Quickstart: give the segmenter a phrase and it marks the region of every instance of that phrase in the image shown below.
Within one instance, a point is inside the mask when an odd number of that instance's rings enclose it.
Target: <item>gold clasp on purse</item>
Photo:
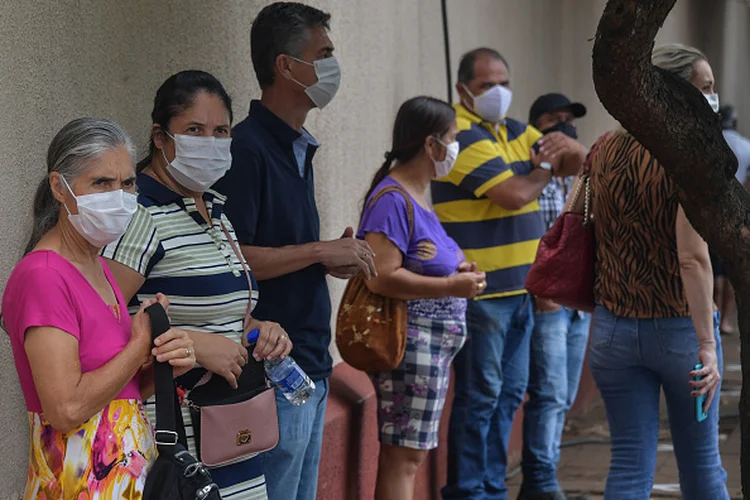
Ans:
[[[247,444],[251,441],[251,432],[247,429],[242,429],[244,430],[240,430],[237,434],[236,443],[237,446],[241,446]]]

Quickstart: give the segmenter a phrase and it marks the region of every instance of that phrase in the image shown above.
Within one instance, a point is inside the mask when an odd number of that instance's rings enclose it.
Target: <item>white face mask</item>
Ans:
[[[72,215],[66,204],[65,208],[68,212],[68,219],[75,229],[94,247],[101,248],[114,241],[124,234],[137,208],[137,195],[120,190],[76,196],[65,178],[61,176],[62,181],[76,200],[78,213]]]
[[[313,103],[320,109],[322,109],[331,102],[339,89],[341,78],[341,71],[338,63],[335,57],[330,57],[316,60],[312,63],[290,56],[293,59],[301,63],[314,67],[317,78],[317,82],[310,86],[306,86],[292,77],[293,81],[305,89],[306,93]]]
[[[208,189],[224,176],[231,166],[232,161],[231,150],[232,138],[218,138],[177,134],[173,136],[166,132],[175,142],[175,159],[170,163],[167,159],[163,149],[162,151],[169,174],[182,186],[192,191],[202,193]]]
[[[452,171],[459,153],[459,143],[455,141],[447,145],[439,139],[435,139],[446,148],[446,155],[444,160],[439,161],[432,159],[435,169],[436,179],[440,179],[447,176]]]
[[[704,96],[715,113],[718,113],[720,108],[719,97],[720,96],[716,93],[712,93],[714,94],[704,94]]]
[[[501,85],[497,85],[489,89],[479,96],[474,96],[464,84],[464,88],[473,99],[474,105],[473,111],[484,120],[491,123],[498,123],[505,117],[512,102],[512,91]]]

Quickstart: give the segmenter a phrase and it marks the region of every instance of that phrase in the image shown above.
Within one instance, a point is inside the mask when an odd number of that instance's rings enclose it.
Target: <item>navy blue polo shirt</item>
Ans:
[[[226,196],[225,213],[230,220],[241,244],[271,248],[305,244],[320,241],[320,222],[314,194],[314,183],[312,160],[318,147],[315,141],[308,141],[304,170],[300,172],[294,145],[302,135],[257,101],[252,101],[248,118],[234,126],[232,133],[232,166],[227,175],[218,182],[215,189]],[[257,319],[277,322],[287,331],[294,344],[291,356],[315,382],[328,377],[332,371],[332,359],[329,353],[331,308],[330,297],[326,279],[327,271],[323,265],[317,264],[296,272],[276,278],[259,282],[260,300],[252,315]]]

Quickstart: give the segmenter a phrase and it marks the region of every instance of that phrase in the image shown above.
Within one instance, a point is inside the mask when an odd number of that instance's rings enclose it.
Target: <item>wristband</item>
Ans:
[[[548,162],[544,161],[539,164],[539,168],[552,172],[552,164]]]

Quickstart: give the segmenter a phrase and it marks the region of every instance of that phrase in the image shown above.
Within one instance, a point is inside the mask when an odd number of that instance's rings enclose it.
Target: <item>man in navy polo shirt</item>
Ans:
[[[217,184],[217,190],[228,196],[225,210],[233,225],[245,256],[259,282],[260,300],[252,316],[258,319],[281,323],[295,345],[291,355],[316,384],[315,394],[301,407],[293,407],[278,390],[276,394],[279,414],[280,442],[275,449],[265,454],[264,471],[271,500],[315,500],[329,376],[332,371],[332,360],[329,353],[331,306],[326,279],[327,273],[346,280],[362,270],[368,278],[375,273],[372,250],[366,243],[352,238],[352,230],[348,227],[340,240],[320,242],[319,218],[315,200],[312,161],[319,144],[303,127],[309,110],[325,107],[335,95],[340,81],[340,73],[328,34],[330,15],[312,7],[297,3],[279,2],[265,7],[254,21],[251,32],[252,61],[262,92],[261,100],[252,102],[249,116],[233,129],[232,170]]]

